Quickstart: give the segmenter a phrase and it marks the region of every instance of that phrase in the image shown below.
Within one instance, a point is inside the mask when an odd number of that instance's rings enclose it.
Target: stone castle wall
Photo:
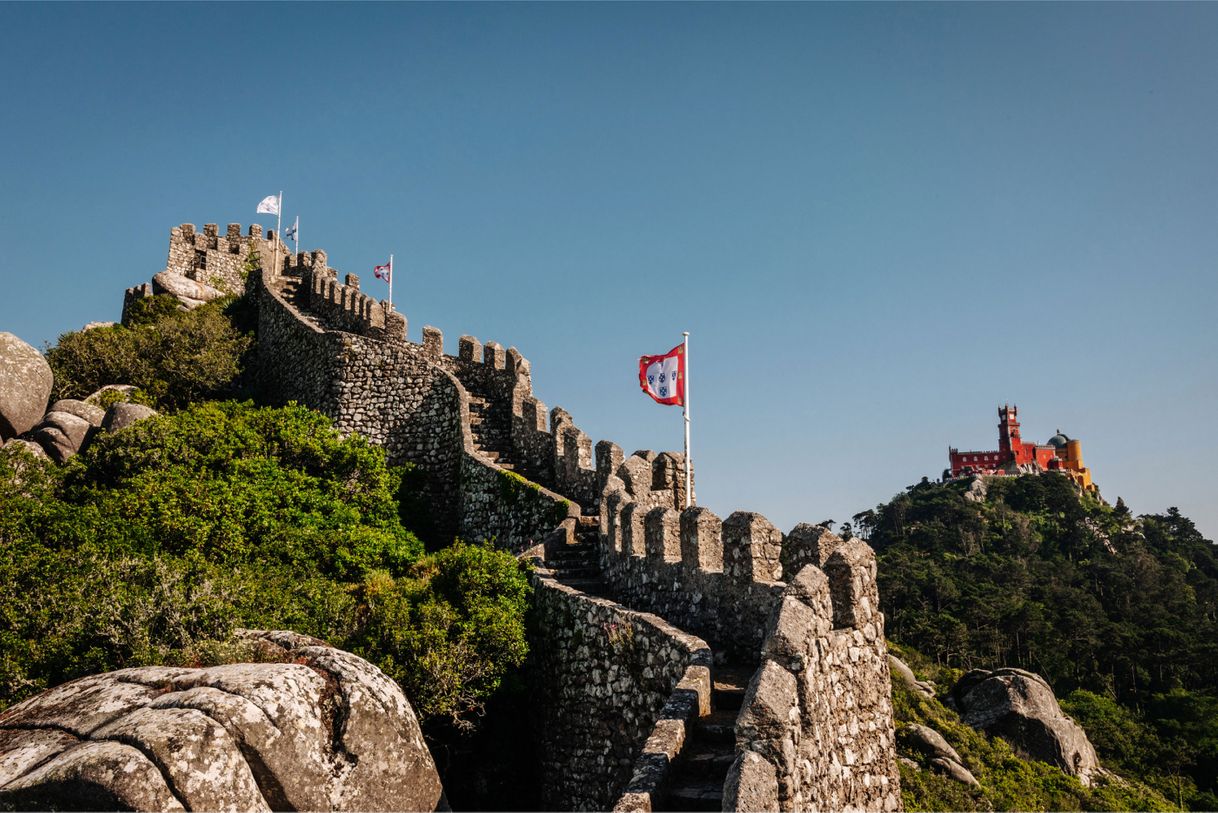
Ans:
[[[469,439],[462,436],[462,405],[456,381],[422,357],[420,349],[405,342],[384,342],[371,337],[325,329],[289,302],[275,284],[267,285],[260,276],[258,284],[259,319],[258,340],[259,385],[268,401],[283,403],[294,400],[328,415],[341,432],[358,432],[385,449],[390,464],[415,463],[428,471],[427,485],[440,527],[451,530],[458,524],[457,513],[461,456]]]
[[[362,293],[354,275],[339,282],[323,251],[287,257],[253,279],[259,309],[259,380],[269,401],[297,400],[330,416],[342,432],[359,432],[385,449],[391,463],[412,462],[424,469],[439,529],[519,552],[533,545],[559,522],[570,532],[581,507],[599,511],[599,553],[608,589],[620,605],[541,578],[537,581],[535,649],[543,685],[538,704],[545,725],[554,727],[545,750],[548,804],[579,809],[646,809],[667,765],[682,745],[685,721],[708,710],[710,652],[743,663],[761,663],[736,730],[740,755],[724,801],[771,793],[782,809],[899,807],[882,620],[874,600],[874,561],[865,545],[844,542],[821,528],[801,524],[784,536],[761,515],[739,512],[722,521],[704,508],[681,509],[685,500],[682,456],[639,452],[627,457],[612,443],[593,444],[560,407],[550,411],[533,395],[530,363],[514,349],[463,335],[456,356],[445,355],[441,331],[424,326],[421,345],[408,341],[406,317]],[[230,239],[204,231],[203,250],[193,230],[178,234],[179,248],[235,256]],[[494,463],[490,441],[508,451],[519,474]],[[828,601],[805,583],[820,578],[828,585]],[[790,631],[792,617],[802,624],[803,638]],[[481,417],[472,424],[471,404]]]
[[[601,560],[616,596],[624,603],[649,610],[710,641],[715,650],[742,664],[758,662],[766,622],[784,588],[784,582],[808,561],[819,565],[842,540],[820,528],[801,524],[785,536],[759,513],[735,512],[724,521],[705,508],[676,509],[684,504],[681,456],[637,453],[619,463],[614,474],[606,478],[601,503]],[[601,444],[603,460],[621,459],[621,451],[611,444]]]
[[[786,811],[854,809],[880,811],[901,810],[887,655],[875,578],[875,552],[859,540],[843,543],[826,560],[823,570],[809,563],[786,586],[767,627],[762,666],[752,677],[736,727],[737,757],[725,786],[725,799],[749,799],[763,808]]]
[[[528,363],[514,348],[507,351],[490,342],[485,353],[477,341],[464,336],[460,357],[444,356],[441,331],[425,326],[422,345],[406,340],[407,318],[360,292],[358,279],[349,274],[341,284],[322,251],[285,258],[282,276],[257,275],[256,286],[259,305],[259,384],[269,401],[298,401],[329,415],[342,432],[358,432],[385,449],[390,464],[413,463],[428,471],[427,485],[439,531],[469,539],[493,539],[503,548],[517,552],[537,542],[562,519],[580,508],[564,497],[481,459],[473,444],[469,424],[469,389],[475,389],[510,410],[514,393],[532,393]],[[284,292],[285,283],[297,286],[293,302]]]
[[[539,543],[564,519],[578,515],[579,507],[563,497],[514,473],[494,466],[473,453],[464,453],[461,460],[460,485],[459,535],[466,539],[491,539],[498,548],[519,553]]]
[[[246,262],[251,249],[261,256],[263,268],[272,268],[274,252],[273,231],[264,236],[262,226],[257,224],[250,225],[247,234],[241,234],[241,224],[230,222],[224,235],[220,235],[217,224],[206,224],[201,232],[196,231],[194,224],[183,224],[171,229],[168,256],[165,270],[181,275],[233,294],[244,292],[246,280]],[[279,257],[282,261],[287,251],[280,243]]]
[[[543,806],[551,810],[651,809],[646,803],[657,786],[656,775],[680,746],[686,721],[709,712],[711,652],[704,641],[683,632],[655,616],[631,610],[606,599],[592,597],[543,575],[534,575],[535,632],[531,645],[531,663],[543,696],[538,698]]]

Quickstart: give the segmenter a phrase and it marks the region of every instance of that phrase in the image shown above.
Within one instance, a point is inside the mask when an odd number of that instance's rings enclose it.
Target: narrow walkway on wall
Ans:
[[[515,466],[510,457],[511,449],[511,441],[510,414],[503,414],[502,409],[496,409],[491,400],[468,390],[471,435],[473,443],[478,452],[501,468],[514,471]]]
[[[293,276],[279,277],[275,282],[284,300],[293,307],[297,309],[299,317],[308,324],[321,329],[326,329],[316,316],[307,309],[302,301],[300,289],[302,282],[301,278]]]
[[[667,804],[656,810],[683,811],[722,811],[722,796],[725,779],[735,756],[735,722],[740,711],[746,687],[754,668],[734,664],[723,664],[713,668],[712,713],[693,722],[687,741],[673,764],[668,778]]]
[[[563,584],[594,596],[607,597],[607,589],[599,558],[598,528],[599,522],[596,517],[580,516],[577,521],[574,543],[559,546],[553,551],[547,552],[546,565],[554,574],[556,580]]]

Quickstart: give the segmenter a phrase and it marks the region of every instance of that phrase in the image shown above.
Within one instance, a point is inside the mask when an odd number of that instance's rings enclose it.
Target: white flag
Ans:
[[[262,213],[279,215],[279,198],[275,195],[265,197],[258,205],[255,213]]]

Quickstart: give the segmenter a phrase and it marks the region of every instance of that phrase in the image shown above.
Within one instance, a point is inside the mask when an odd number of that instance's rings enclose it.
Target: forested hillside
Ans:
[[[1134,518],[1120,499],[1113,507],[1080,492],[1064,477],[1050,474],[939,484],[922,481],[887,503],[854,516],[854,530],[868,539],[878,553],[881,596],[890,640],[912,647],[940,666],[958,670],[1015,666],[1039,673],[1053,685],[1064,709],[1084,726],[1106,767],[1144,780],[1174,802],[1195,810],[1218,810],[1218,552],[1177,509]]]

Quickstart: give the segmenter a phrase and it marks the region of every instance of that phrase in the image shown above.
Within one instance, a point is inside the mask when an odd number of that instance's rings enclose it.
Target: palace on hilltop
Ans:
[[[1005,405],[999,409],[999,449],[992,451],[963,451],[949,447],[950,474],[952,478],[976,474],[997,475],[1058,471],[1067,475],[1086,491],[1096,491],[1089,469],[1084,465],[1080,441],[1069,437],[1059,431],[1043,445],[1022,440],[1017,407]]]

